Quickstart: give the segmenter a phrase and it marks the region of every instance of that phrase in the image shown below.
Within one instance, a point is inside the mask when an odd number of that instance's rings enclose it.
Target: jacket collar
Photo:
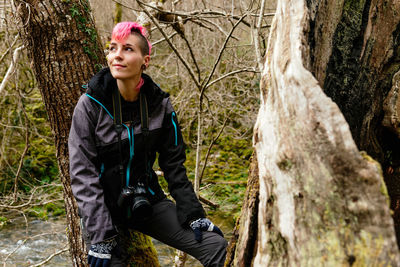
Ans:
[[[88,83],[88,87],[86,92],[93,97],[106,106],[107,109],[112,110],[112,92],[117,86],[116,78],[115,80],[111,74],[110,69],[107,67],[101,70],[96,74],[93,77]],[[143,73],[142,78],[144,79],[144,83],[141,89],[141,93],[145,93],[148,103],[149,113],[154,110],[156,106],[160,104],[163,98],[169,97],[169,94],[161,90],[159,86],[155,84],[149,75]]]

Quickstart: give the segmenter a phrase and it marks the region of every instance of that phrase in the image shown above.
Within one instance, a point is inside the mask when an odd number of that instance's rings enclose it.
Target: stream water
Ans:
[[[66,248],[67,241],[66,236],[66,223],[65,219],[59,218],[45,221],[28,218],[28,222],[21,216],[9,221],[6,225],[0,228],[0,266],[14,267],[20,267],[31,266],[43,261],[53,254]],[[159,259],[161,266],[172,266],[175,253],[175,249],[165,245],[157,240],[152,240],[157,250]],[[68,251],[53,257],[45,266],[68,267],[72,266],[69,256]],[[194,267],[203,266],[196,260],[190,256],[186,266]],[[226,233],[231,231],[222,225],[222,230]],[[225,237],[229,240],[229,235]]]

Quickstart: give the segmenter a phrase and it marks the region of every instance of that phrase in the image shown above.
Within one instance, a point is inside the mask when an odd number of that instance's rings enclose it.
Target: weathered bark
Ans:
[[[377,50],[392,46],[398,22],[391,14],[380,11],[379,6],[384,1],[318,1],[280,0],[278,4],[275,18],[271,29],[269,45],[261,83],[261,104],[254,132],[254,143],[258,162],[260,187],[257,226],[258,236],[252,264],[256,266],[364,266],[397,266],[400,260],[395,238],[393,221],[390,215],[387,192],[379,164],[366,154],[359,152],[350,132],[360,137],[363,131],[348,124],[338,107],[323,91],[338,90],[339,78],[349,83],[339,94],[347,94],[349,117],[355,122],[368,107],[371,84],[364,80],[369,71],[375,72],[376,83],[386,75],[393,75],[396,71],[387,69],[391,56],[388,50],[379,54]],[[347,81],[358,63],[345,61],[335,49],[341,49],[347,45],[353,45],[350,54],[370,54],[361,75],[355,80]],[[369,20],[372,28],[364,30],[358,40],[343,37],[338,28],[348,29],[359,23],[367,25]],[[248,266],[244,260],[236,249],[234,266]],[[355,9],[361,7],[362,21],[354,21]],[[398,6],[386,0],[387,8],[399,12]],[[362,97],[353,95],[351,90],[364,90]],[[375,26],[383,21],[383,15],[389,19],[379,27]],[[240,237],[237,248],[247,239]],[[386,27],[384,32],[378,34],[377,28]],[[341,76],[331,74],[340,68]],[[353,88],[355,81],[359,82],[358,89]],[[375,40],[369,40],[370,36],[375,36]],[[380,34],[388,35],[380,38]],[[336,82],[333,87],[332,80]]]
[[[249,176],[243,205],[240,217],[236,223],[233,235],[229,243],[227,258],[225,262],[225,266],[241,266],[245,267],[251,264],[257,239],[257,222],[259,198],[258,199],[259,191],[258,162],[255,154],[254,153],[251,162]]]
[[[64,1],[44,0],[42,1],[15,1],[21,22],[19,28],[20,33],[32,61],[33,66],[55,139],[56,152],[63,188],[68,228],[67,232],[72,261],[74,266],[86,266],[85,246],[81,236],[77,206],[70,187],[69,166],[67,142],[72,114],[75,105],[82,92],[81,88],[100,67],[106,62],[99,39],[91,16],[89,3],[85,1],[72,0]],[[147,249],[149,240],[138,234],[136,245],[143,253],[136,255],[135,262],[147,262],[154,266],[159,264],[154,249]]]
[[[400,37],[400,2],[376,0],[364,1],[342,1],[327,4],[322,1],[314,1],[308,2],[311,12],[309,41],[311,52],[316,57],[311,57],[311,70],[322,86],[323,90],[338,105],[350,127],[352,135],[359,149],[366,151],[381,164],[391,200],[391,208],[396,210],[396,203],[400,201],[400,141],[398,133],[400,129],[397,114],[400,107],[397,96],[394,75],[400,68],[400,55],[399,51]],[[400,236],[400,220],[395,220],[397,236]]]

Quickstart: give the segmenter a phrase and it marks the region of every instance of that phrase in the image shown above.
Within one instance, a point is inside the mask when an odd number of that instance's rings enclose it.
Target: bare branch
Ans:
[[[30,205],[43,205],[49,202],[45,200],[45,199],[42,192],[39,192],[39,196],[38,199],[34,198],[36,191],[48,187],[62,187],[62,185],[60,184],[45,184],[47,185],[37,186],[33,187],[33,188],[29,197],[26,201],[25,203],[18,205],[12,205],[13,201],[7,201],[12,203],[8,205],[2,204],[0,204],[0,209],[18,210],[16,211],[18,211],[29,206]],[[0,203],[3,203],[10,199],[9,197],[4,197],[0,198]],[[34,200],[39,200],[39,202],[34,204]],[[52,201],[55,201],[59,199],[57,199],[52,199]],[[58,193],[53,193],[56,194]]]
[[[19,54],[19,52],[25,47],[22,45],[14,50],[13,57],[12,61],[8,70],[5,76],[4,77],[2,82],[0,86],[0,94],[5,87],[7,83],[11,77],[11,76],[15,70],[16,65],[18,60]]]
[[[184,34],[180,34],[181,38],[186,42],[188,48],[194,64],[196,68],[198,76],[198,81],[202,80],[201,79],[201,73],[200,69],[196,60],[196,58],[193,51],[191,46],[189,42]]]
[[[235,29],[240,23],[247,15],[245,14],[238,20],[232,28],[225,40],[220,50],[217,58],[215,62],[214,63],[213,68],[209,75],[202,83],[201,95],[202,95],[206,88],[206,86],[209,82],[214,73],[223,53],[228,42]]]
[[[265,0],[262,0],[261,4],[260,13],[260,14],[258,18],[258,22],[256,27],[254,30],[253,39],[254,37],[255,52],[258,64],[259,70],[261,72],[263,68],[262,57],[260,50],[259,36],[260,36],[261,27],[265,5]]]
[[[207,181],[207,184],[201,188],[201,190],[205,189],[213,185],[219,184],[226,185],[231,185],[233,186],[238,185],[242,185],[246,186],[247,185],[247,181]]]
[[[212,32],[215,30],[211,27],[206,25],[200,21],[195,20],[191,20],[192,23],[199,25],[199,26],[207,29]],[[213,25],[215,24],[203,18],[201,20],[205,21]]]
[[[261,73],[253,68],[245,68],[247,69],[242,69],[233,71],[225,74],[214,80],[210,82],[206,85],[206,89],[216,83],[230,76],[232,76],[239,73],[244,72],[246,72]]]
[[[219,204],[217,204],[207,199],[206,199],[203,197],[199,195],[199,200],[204,203],[214,208],[218,208],[219,206]]]
[[[192,69],[189,65],[188,63],[178,51],[174,44],[172,43],[165,32],[161,27],[153,15],[144,8],[143,6],[148,6],[148,5],[139,0],[136,0],[137,2],[141,7],[146,14],[156,26],[163,36],[168,43],[171,48],[185,67],[189,73],[189,74],[199,90],[200,90],[201,87],[199,82],[195,77],[195,75]]]
[[[25,156],[27,153],[30,146],[29,141],[30,132],[29,121],[26,111],[22,102],[22,97],[20,93],[19,92],[19,96],[23,113],[24,113],[25,119],[25,132],[26,130],[25,139],[25,147],[21,157],[17,171],[15,178],[14,189],[14,201],[18,200],[17,199],[18,180],[20,172],[22,168]]]
[[[135,12],[134,13],[137,15],[136,11],[137,12],[141,12],[142,11],[126,4],[121,2],[122,1],[112,0],[114,2],[121,5],[121,6],[131,10]]]
[[[19,243],[17,247],[11,252],[9,253],[3,261],[3,267],[7,266],[6,265],[6,263],[9,257],[11,256],[20,248],[29,240],[35,239],[35,238],[44,236],[49,235],[53,235],[57,233],[43,233],[41,234],[40,234],[28,237],[20,242]],[[64,249],[51,255],[52,256],[49,260],[53,257],[62,253],[65,252]],[[33,265],[34,266],[38,266],[42,265],[47,262],[42,262],[44,263],[38,263],[41,265]],[[57,253],[59,254],[56,254]],[[32,265],[30,266],[31,267]]]
[[[162,38],[162,39],[156,41],[152,43],[152,46],[154,46],[164,41],[166,41],[166,38]],[[178,33],[176,32],[172,33],[172,34],[168,36],[168,39],[170,39]]]
[[[236,15],[218,11],[212,10],[199,10],[188,12],[178,12],[174,11],[174,12],[160,9],[154,6],[140,1],[142,5],[156,10],[161,13],[173,15],[180,16],[186,21],[188,20],[192,20],[194,18],[198,18],[199,16],[206,15],[214,15],[218,17],[223,17],[232,18],[236,20],[243,20],[243,24],[244,24],[249,27],[252,25],[244,20],[243,16]],[[132,7],[124,6],[130,8],[134,9]]]
[[[4,59],[11,49],[13,48],[17,41],[19,37],[19,35],[16,35],[13,42],[12,43],[3,55],[2,55],[0,59],[0,63],[2,63]]]
[[[214,208],[218,208],[219,206],[219,204],[214,203],[209,200],[208,200],[203,197],[199,195],[199,200],[204,203]],[[164,176],[164,174],[163,172],[158,170],[159,171],[155,171],[156,175],[159,176]],[[220,182],[214,182],[212,183],[210,183],[206,186],[210,186],[211,184],[215,184]],[[233,184],[230,182],[226,182],[226,183],[231,184]],[[238,182],[236,183],[240,184],[243,182]],[[225,182],[221,182],[222,183],[224,183]],[[204,189],[203,187],[202,189]]]
[[[204,21],[214,26],[215,27],[222,33],[227,37],[228,35],[228,33],[227,33],[223,30],[221,26],[220,26],[216,23],[213,22],[209,20],[204,18],[200,18],[200,20]],[[194,23],[199,24],[199,25],[208,29],[212,31],[213,31],[213,28],[210,28],[201,23],[196,21],[191,21]],[[239,42],[239,38],[238,38],[234,36],[231,37]]]
[[[36,267],[41,266],[47,263],[54,257],[65,252],[69,251],[69,248],[67,247],[61,250],[57,251],[49,256],[48,258],[41,262],[33,265],[28,266],[30,267]]]
[[[172,1],[174,2],[172,3],[174,6],[180,2],[182,0],[174,0],[176,1]]]
[[[18,210],[25,207],[30,205],[32,201],[34,195],[34,191],[35,192],[37,188],[34,188],[32,193],[28,201],[29,202],[27,202],[23,204],[14,206],[12,205],[4,205],[0,204],[0,208],[13,209]]]
[[[218,139],[222,133],[224,129],[229,118],[229,116],[227,116],[220,130],[215,138],[213,139],[208,148],[205,159],[204,160],[203,167],[201,173],[199,177],[199,183],[201,183],[202,178],[204,174],[205,169],[207,165],[208,158],[210,154],[212,148],[215,143]]]
[[[196,153],[195,175],[194,184],[194,190],[197,196],[199,196],[200,179],[199,178],[200,163],[201,157],[200,159],[201,149],[201,140],[202,120],[202,115],[203,111],[201,94],[200,92],[200,96],[198,110],[198,118],[197,123],[198,121],[197,130],[197,134]],[[201,92],[203,91],[202,89]]]

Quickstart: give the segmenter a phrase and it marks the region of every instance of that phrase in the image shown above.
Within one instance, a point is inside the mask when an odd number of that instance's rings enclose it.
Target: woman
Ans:
[[[167,93],[163,92],[143,71],[149,66],[151,46],[146,37],[146,30],[135,22],[121,22],[114,27],[107,57],[108,67],[103,69],[89,81],[86,94],[81,96],[74,111],[69,139],[71,187],[78,204],[86,241],[90,247],[88,258],[90,266],[126,266],[127,255],[118,244],[120,235],[128,228],[140,231],[197,258],[205,266],[222,266],[225,258],[227,244],[221,231],[205,217],[205,213],[194,192],[183,164],[185,160],[185,147],[176,116]],[[158,162],[168,183],[169,190],[177,204],[167,199],[160,186],[156,175],[152,168],[157,153],[159,154]]]

